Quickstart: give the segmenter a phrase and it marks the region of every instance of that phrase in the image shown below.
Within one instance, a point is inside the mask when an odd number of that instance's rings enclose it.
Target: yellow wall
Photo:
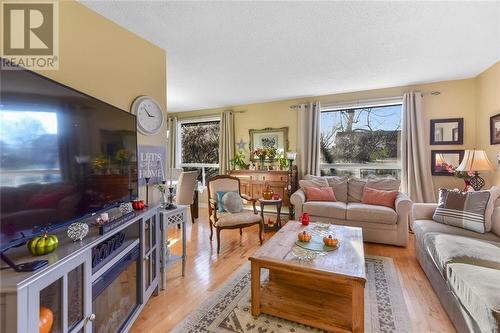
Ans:
[[[38,72],[41,74],[124,110],[130,111],[130,107],[134,99],[140,95],[149,95],[159,102],[166,116],[166,54],[164,50],[141,38],[75,1],[61,1],[59,7],[59,70]],[[159,134],[151,136],[138,135],[138,143],[152,145],[166,145],[166,134],[162,130]],[[144,189],[140,189],[141,198],[144,198]]]
[[[476,143],[477,147],[486,151],[491,162],[496,166],[500,152],[500,145],[490,145],[490,117],[500,113],[500,62],[497,63],[482,73],[476,78],[477,84],[477,106]],[[494,172],[485,172],[481,174],[487,182],[487,185],[500,185],[500,169]]]
[[[421,130],[425,131],[426,143],[429,144],[429,125],[430,119],[443,118],[464,118],[464,145],[437,146],[429,146],[429,168],[430,166],[430,149],[474,149],[476,138],[476,80],[472,78],[463,80],[447,81],[421,85],[400,87],[330,95],[247,105],[233,106],[217,109],[201,110],[171,114],[179,119],[196,117],[204,115],[221,113],[223,110],[246,111],[235,115],[235,138],[237,142],[242,138],[248,143],[249,139],[248,130],[253,128],[278,127],[289,126],[290,150],[296,150],[297,136],[297,111],[290,109],[290,106],[300,102],[319,101],[323,103],[350,101],[373,98],[400,96],[406,91],[419,90],[423,92],[440,91],[441,95],[435,96],[426,94],[424,98],[425,122],[426,126]],[[464,182],[453,177],[433,177],[436,191],[440,187],[462,187]]]

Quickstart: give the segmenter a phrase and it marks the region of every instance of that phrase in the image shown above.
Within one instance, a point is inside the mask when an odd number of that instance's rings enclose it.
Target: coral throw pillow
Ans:
[[[362,197],[361,202],[365,204],[369,204],[373,205],[384,206],[395,209],[395,201],[397,197],[399,192],[395,190],[396,191],[391,191],[379,190],[371,188],[365,186]]]
[[[324,201],[335,202],[336,200],[333,190],[331,187],[305,187],[304,190],[306,198],[306,201]]]

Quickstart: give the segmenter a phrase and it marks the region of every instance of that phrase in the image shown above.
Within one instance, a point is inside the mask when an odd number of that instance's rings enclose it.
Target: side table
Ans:
[[[264,224],[264,231],[266,232],[279,230],[282,227],[281,222],[281,210],[283,201],[282,199],[272,200],[274,199],[268,200],[261,198],[257,200],[260,202],[260,208],[262,220]],[[265,223],[264,216],[264,207],[267,205],[271,205],[276,206],[276,222],[274,226],[275,227],[270,227]]]
[[[177,261],[182,260],[182,277],[185,273],[186,255],[186,225],[188,217],[188,212],[189,206],[183,205],[177,205],[177,208],[171,210],[159,209],[160,225],[161,237],[160,235],[161,247],[161,259],[160,263],[161,281],[161,290],[166,289],[166,282],[167,268],[176,263]],[[182,255],[176,255],[170,254],[168,247],[168,227],[172,225],[176,225],[182,228]]]

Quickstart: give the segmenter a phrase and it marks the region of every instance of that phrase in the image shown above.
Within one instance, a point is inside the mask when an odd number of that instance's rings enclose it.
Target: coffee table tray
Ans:
[[[308,242],[303,242],[298,240],[294,243],[298,246],[305,249],[318,252],[328,252],[333,251],[339,248],[340,244],[340,240],[335,247],[326,246],[321,238],[317,236],[312,236],[311,240]]]

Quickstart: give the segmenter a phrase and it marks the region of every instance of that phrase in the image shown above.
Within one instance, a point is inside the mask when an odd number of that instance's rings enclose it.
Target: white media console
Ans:
[[[35,333],[39,332],[39,318],[47,313],[41,310],[49,309],[54,319],[51,333],[127,332],[153,293],[158,293],[159,287],[161,246],[160,223],[157,206],[135,212],[124,224],[101,236],[97,227],[91,227],[88,235],[81,241],[74,242],[67,237],[65,228],[55,233],[59,239],[59,246],[53,253],[37,258],[30,256],[25,246],[7,251],[8,256],[17,263],[32,261],[36,259],[48,259],[49,265],[34,272],[16,272],[10,269],[0,271],[0,332],[9,332]]]

